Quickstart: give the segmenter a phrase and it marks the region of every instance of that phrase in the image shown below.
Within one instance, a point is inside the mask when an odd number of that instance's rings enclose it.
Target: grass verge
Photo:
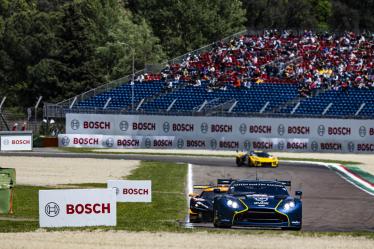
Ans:
[[[183,229],[177,221],[183,220],[186,214],[185,187],[185,182],[187,171],[187,164],[151,162],[142,162],[140,166],[131,173],[126,179],[146,179],[152,180],[152,203],[117,203],[117,227],[100,227],[100,229],[107,230],[111,230],[115,229],[119,230],[140,231],[178,231]],[[14,190],[14,215],[0,215],[0,232],[20,232],[33,231],[38,228],[38,191],[45,188],[29,186],[17,186]],[[74,184],[73,187],[88,188],[105,188],[107,184],[101,184],[93,183],[91,184]],[[64,228],[63,230],[79,230],[77,229],[68,229]],[[50,229],[54,231],[60,229]]]
[[[374,184],[374,176],[370,174],[369,173],[364,171],[358,167],[350,165],[343,165],[347,168],[352,172],[355,174],[356,174],[363,178],[367,181],[373,184]]]

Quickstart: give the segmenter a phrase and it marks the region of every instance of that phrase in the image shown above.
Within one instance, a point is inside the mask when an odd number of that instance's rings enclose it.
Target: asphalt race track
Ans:
[[[0,155],[9,156],[73,157],[88,158],[126,159],[137,160],[148,160],[167,161],[184,162],[193,164],[193,184],[204,184],[215,183],[217,178],[244,178],[255,179],[256,175],[261,179],[267,179],[290,180],[292,184],[290,193],[293,195],[295,190],[303,190],[303,230],[310,231],[374,231],[374,197],[354,186],[342,178],[335,172],[323,166],[289,163],[280,163],[279,168],[259,168],[237,167],[233,158],[219,158],[176,156],[153,155],[93,154],[54,152],[35,152],[21,153],[15,152],[13,153],[0,153]],[[197,226],[211,227],[211,224],[193,224]]]
[[[193,184],[200,184],[215,183],[217,178],[243,178],[256,179],[256,171],[259,179],[268,179],[291,180],[292,184],[290,193],[293,195],[296,190],[303,190],[303,230],[312,231],[358,231],[365,230],[374,231],[374,197],[359,189],[340,177],[337,173],[323,166],[303,164],[280,163],[279,168],[259,168],[237,167],[232,159],[232,163],[221,163],[217,166],[197,165],[193,165]],[[193,224],[193,226],[207,226],[211,227],[211,224]]]

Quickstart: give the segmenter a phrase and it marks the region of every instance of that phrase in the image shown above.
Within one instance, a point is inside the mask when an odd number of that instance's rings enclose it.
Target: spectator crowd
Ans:
[[[301,96],[307,97],[316,93],[317,89],[330,89],[341,90],[347,93],[350,87],[374,89],[374,33],[367,33],[357,34],[349,32],[339,35],[331,33],[322,33],[318,34],[311,31],[305,31],[301,34],[297,34],[290,31],[269,30],[264,32],[260,35],[244,35],[233,38],[226,42],[217,42],[209,50],[195,54],[189,54],[179,63],[169,64],[157,74],[145,74],[138,77],[137,81],[147,81],[160,80],[165,81],[165,89],[169,90],[181,82],[186,82],[197,87],[201,86],[203,81],[209,82],[206,86],[208,91],[219,89],[224,90],[228,84],[238,88],[245,87],[249,88],[252,84],[264,82],[283,83],[292,83],[299,84],[299,92]]]

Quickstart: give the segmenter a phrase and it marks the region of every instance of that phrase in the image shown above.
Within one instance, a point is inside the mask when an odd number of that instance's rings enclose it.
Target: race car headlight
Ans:
[[[236,201],[228,200],[227,202],[227,206],[228,206],[235,209],[239,207],[239,205]]]
[[[284,209],[287,210],[288,210],[295,207],[295,202],[294,201],[290,201],[286,203],[285,202]]]

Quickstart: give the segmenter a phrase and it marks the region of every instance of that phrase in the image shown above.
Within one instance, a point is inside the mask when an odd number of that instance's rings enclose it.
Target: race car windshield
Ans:
[[[213,192],[209,192],[203,191],[205,192],[202,192],[200,197],[206,200],[213,200],[214,198],[215,193]]]
[[[239,183],[232,186],[231,185],[230,190],[229,189],[230,194],[250,195],[255,194],[262,194],[278,196],[288,195],[288,191],[287,190],[284,186],[276,184],[270,184],[254,183],[256,184],[248,183]]]
[[[266,158],[272,157],[267,153],[265,152],[257,152],[259,153],[255,153],[253,154],[259,157]]]

